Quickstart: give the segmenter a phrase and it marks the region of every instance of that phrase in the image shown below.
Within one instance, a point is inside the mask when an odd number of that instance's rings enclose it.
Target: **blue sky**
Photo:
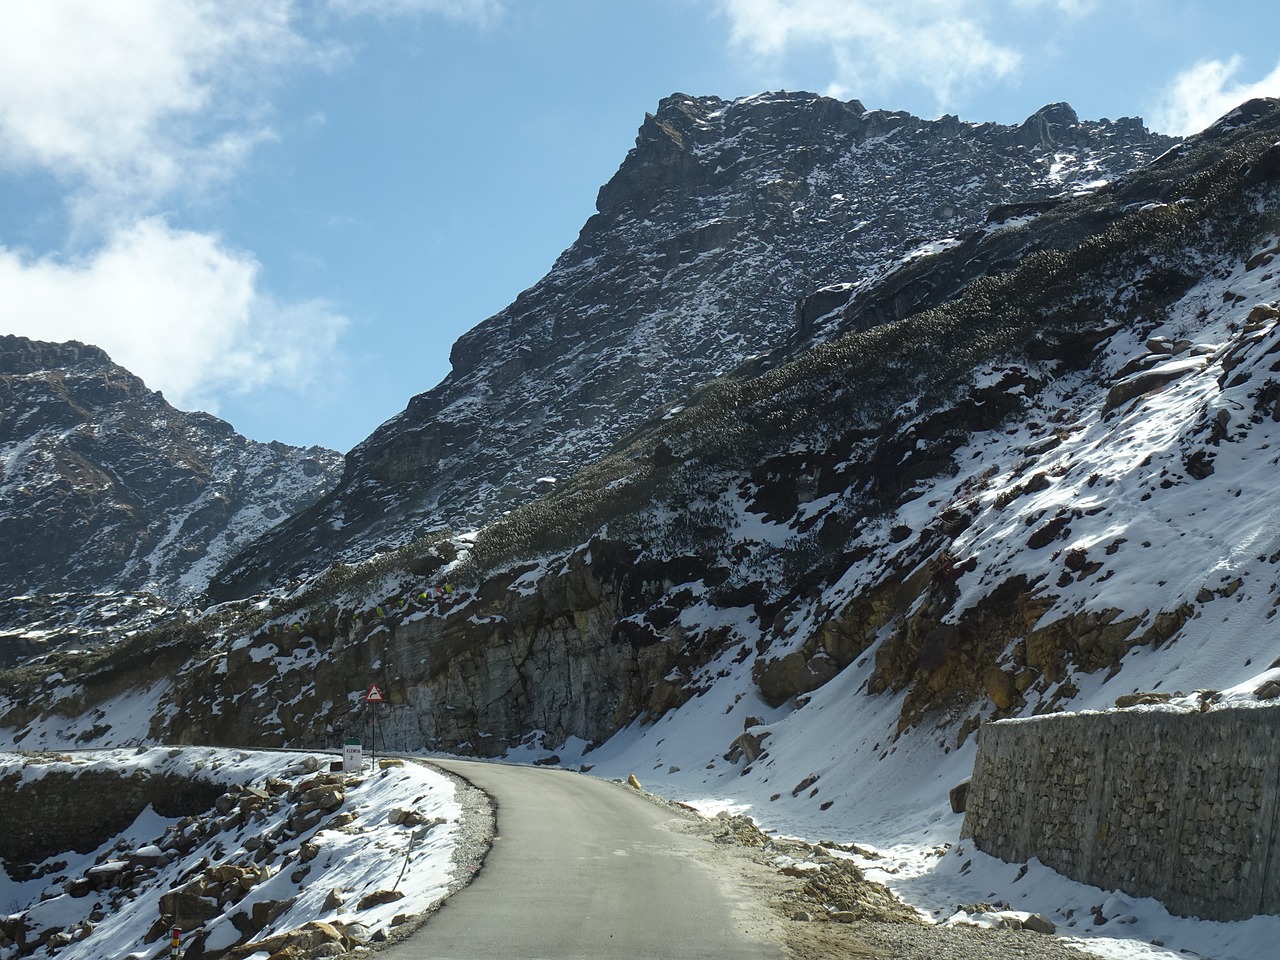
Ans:
[[[593,211],[596,192],[622,161],[646,112],[672,92],[733,98],[771,89],[809,90],[928,117],[954,112],[966,120],[1018,122],[1046,103],[1067,100],[1087,118],[1140,115],[1163,132],[1191,133],[1250,95],[1280,96],[1280,6],[1268,3],[1181,0],[344,0],[44,0],[6,8],[0,39],[0,281],[5,306],[0,333],[97,343],[182,409],[209,409],[252,438],[348,449],[446,375],[451,342],[542,277]]]

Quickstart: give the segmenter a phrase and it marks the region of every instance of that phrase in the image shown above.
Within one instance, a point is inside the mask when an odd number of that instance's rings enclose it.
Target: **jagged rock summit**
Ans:
[[[436,528],[473,528],[541,495],[651,418],[743,360],[783,348],[793,352],[826,332],[812,321],[848,298],[850,291],[927,241],[975,229],[996,205],[1041,200],[1091,188],[1155,157],[1177,141],[1148,132],[1138,119],[1081,121],[1067,104],[1048,105],[1019,126],[965,123],[952,116],[930,121],[811,94],[781,92],[734,100],[673,94],[644,120],[632,149],[613,178],[599,190],[596,213],[543,280],[458,340],[451,352],[452,371],[440,385],[418,396],[349,454],[343,479],[333,493],[278,528],[239,557],[213,587],[218,598],[240,597],[281,579],[395,547]]]
[[[25,594],[62,594],[121,591],[148,592],[172,604],[197,595],[225,559],[293,512],[304,508],[332,486],[340,471],[341,454],[318,447],[304,448],[248,440],[211,414],[180,412],[99,348],[75,342],[49,343],[8,335],[0,337],[0,543],[0,599]]]

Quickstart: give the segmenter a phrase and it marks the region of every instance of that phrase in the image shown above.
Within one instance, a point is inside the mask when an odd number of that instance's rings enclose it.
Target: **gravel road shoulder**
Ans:
[[[756,916],[756,926],[766,930],[783,945],[792,960],[833,960],[837,958],[870,957],[898,960],[1096,960],[1096,956],[1052,936],[1025,930],[1004,930],[974,927],[945,927],[927,923],[880,884],[867,880],[852,862],[830,847],[764,835],[749,818],[723,816],[708,818],[685,806],[644,792],[648,799],[671,810],[673,817],[667,828],[706,839],[703,860],[723,877],[729,891]]]

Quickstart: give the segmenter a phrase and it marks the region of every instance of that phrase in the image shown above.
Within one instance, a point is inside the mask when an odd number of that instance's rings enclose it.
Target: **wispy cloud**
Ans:
[[[18,321],[25,336],[51,341],[76,340],[96,344],[179,407],[217,411],[219,395],[252,391],[267,385],[304,393],[336,363],[336,344],[348,321],[322,300],[282,304],[260,288],[260,265],[252,256],[225,246],[214,236],[172,228],[159,218],[146,218],[114,233],[107,244],[89,257],[70,261],[53,257],[32,260],[0,247],[0,288],[5,290],[6,314]]]
[[[1100,6],[1099,0],[1013,0],[1013,5],[1018,8],[1034,11],[1046,8],[1053,10],[1071,17],[1082,17],[1096,11]]]
[[[500,0],[327,0],[330,10],[347,15],[370,14],[384,17],[426,14],[436,16],[441,16],[460,21],[487,22],[501,13],[503,6]]]
[[[1022,60],[1019,52],[994,40],[985,23],[991,5],[971,0],[900,0],[891,4],[869,0],[720,0],[720,8],[730,21],[732,42],[763,60],[792,54],[817,52],[829,58],[833,70],[829,93],[866,96],[905,83],[922,86],[932,94],[940,108],[949,107],[963,90],[1014,74]]]
[[[1228,59],[1203,61],[1176,76],[1151,112],[1151,122],[1154,128],[1174,135],[1187,135],[1198,132],[1243,102],[1258,97],[1280,97],[1280,63],[1265,76],[1253,82],[1239,80],[1237,76],[1242,66],[1242,59],[1237,56]]]

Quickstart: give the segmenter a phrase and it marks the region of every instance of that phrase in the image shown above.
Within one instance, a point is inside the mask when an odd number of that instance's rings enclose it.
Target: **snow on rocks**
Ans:
[[[454,836],[462,812],[451,780],[419,764],[387,763],[352,774],[331,770],[328,756],[224,750],[146,748],[58,755],[0,754],[0,771],[19,770],[24,784],[50,773],[113,769],[184,776],[224,786],[212,807],[194,816],[162,817],[149,805],[133,823],[86,853],[63,851],[25,869],[16,863],[0,874],[0,899],[12,911],[0,920],[0,959],[9,960],[36,952],[71,960],[153,955],[172,927],[181,928],[187,957],[224,954],[236,958],[297,946],[309,956],[329,956],[381,938],[437,904],[452,889]]]

